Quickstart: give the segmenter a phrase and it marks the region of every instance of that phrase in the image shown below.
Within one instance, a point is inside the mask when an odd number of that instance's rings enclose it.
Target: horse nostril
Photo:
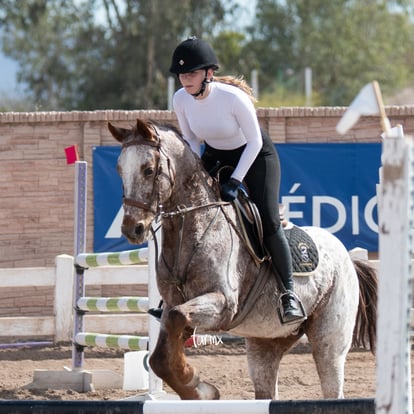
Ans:
[[[122,232],[127,238],[134,239],[142,237],[145,232],[145,228],[144,223],[140,222],[136,222],[136,221],[133,217],[129,215],[125,215],[123,219],[123,221],[121,229]]]
[[[144,227],[142,223],[139,223],[139,224],[135,226],[135,235],[137,236],[141,235],[144,231]]]

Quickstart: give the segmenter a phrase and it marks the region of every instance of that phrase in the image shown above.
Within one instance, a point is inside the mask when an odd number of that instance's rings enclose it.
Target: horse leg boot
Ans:
[[[276,277],[279,277],[285,291],[281,297],[282,306],[281,317],[283,323],[290,323],[300,319],[304,319],[305,315],[303,310],[299,305],[298,300],[293,292],[292,265],[292,261],[289,246],[282,227],[280,226],[277,231],[273,234],[264,238],[265,245],[271,257],[273,267],[275,271]]]

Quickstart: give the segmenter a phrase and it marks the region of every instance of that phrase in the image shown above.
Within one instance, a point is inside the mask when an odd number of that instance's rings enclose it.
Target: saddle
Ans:
[[[249,246],[249,250],[256,255],[255,261],[259,263],[266,259],[266,250],[263,243],[263,229],[261,217],[256,205],[252,201],[244,190],[240,190],[238,197],[235,201],[234,205],[236,212],[242,225],[241,231],[245,242]]]
[[[238,231],[257,266],[269,259],[269,256],[263,242],[263,226],[259,211],[253,201],[251,200],[245,187],[242,186],[238,193],[238,197],[233,203],[241,225]],[[317,247],[309,235],[302,229],[286,220],[284,206],[280,204],[279,209],[280,222],[285,233],[289,245],[292,258],[293,276],[309,276],[316,269],[319,260]],[[218,167],[214,172],[210,171],[220,184],[229,178],[233,169],[229,166]]]
[[[315,271],[319,260],[317,247],[309,235],[299,227],[290,223],[286,220],[284,212],[285,208],[282,204],[279,208],[280,221],[285,233],[289,245],[292,258],[293,276],[308,276]],[[267,259],[267,252],[263,242],[263,230],[261,218],[258,210],[256,206],[244,190],[241,190],[234,204],[242,226],[241,232],[244,238],[245,242],[249,247],[250,252],[256,256],[254,259],[256,263],[260,263]]]

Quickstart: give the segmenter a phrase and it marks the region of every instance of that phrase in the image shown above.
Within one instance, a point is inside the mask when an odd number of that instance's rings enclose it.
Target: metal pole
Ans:
[[[253,69],[251,73],[251,81],[254,97],[257,99],[259,99],[259,88],[258,75],[258,71],[257,69]]]
[[[168,78],[168,110],[170,110],[170,112],[173,108],[173,104],[172,104],[174,92],[175,85],[175,81],[174,77],[170,76]]]
[[[78,254],[85,252],[86,240],[86,219],[87,197],[87,162],[83,161],[75,161],[75,192],[74,196],[75,200],[74,229],[74,253],[75,259]],[[76,270],[74,292],[74,301],[73,306],[74,312],[73,329],[72,364],[72,369],[82,369],[84,356],[83,347],[75,345],[75,340],[77,333],[83,331],[83,312],[78,310],[76,305],[79,298],[85,295],[84,280],[84,269],[78,266],[74,266]]]
[[[306,102],[306,106],[311,106],[312,104],[312,70],[310,67],[306,67],[305,70],[305,90]]]

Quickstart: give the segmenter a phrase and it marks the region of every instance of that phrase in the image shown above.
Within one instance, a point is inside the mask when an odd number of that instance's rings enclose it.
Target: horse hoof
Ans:
[[[220,399],[220,394],[217,388],[211,384],[207,382],[200,382],[196,388],[198,393],[201,400],[216,400]]]

